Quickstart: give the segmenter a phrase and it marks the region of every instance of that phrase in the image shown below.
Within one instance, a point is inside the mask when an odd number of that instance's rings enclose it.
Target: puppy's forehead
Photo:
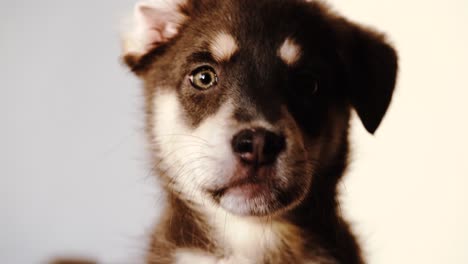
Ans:
[[[296,66],[299,60],[305,60],[310,52],[309,37],[312,33],[305,33],[315,26],[314,20],[321,20],[320,16],[310,16],[309,12],[312,7],[304,0],[225,0],[221,1],[211,0],[188,0],[187,17],[191,17],[186,24],[189,30],[185,30],[184,45],[180,48],[192,53],[209,53],[214,61],[221,63],[228,62],[236,58],[244,61],[246,65],[259,62],[271,65],[278,62],[283,65]]]
[[[217,62],[227,62],[238,52],[241,47],[238,42],[235,38],[234,34],[228,33],[224,31],[219,32],[215,33],[214,38],[210,41],[209,46],[209,50],[212,55]],[[295,64],[300,59],[302,51],[302,47],[294,38],[290,37],[286,37],[280,44],[276,54],[285,64],[291,66]],[[244,47],[248,48],[248,45],[244,45]],[[253,35],[252,38],[256,38]]]

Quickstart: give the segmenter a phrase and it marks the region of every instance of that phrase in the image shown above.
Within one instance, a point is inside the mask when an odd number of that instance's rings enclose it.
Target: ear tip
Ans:
[[[364,127],[370,134],[374,135],[377,130],[380,126],[384,118],[386,112],[382,113],[373,113],[369,112],[372,110],[364,111],[358,111],[361,109],[356,109],[359,117]],[[385,112],[386,110],[388,108],[385,108]]]
[[[373,135],[375,135],[376,130],[377,132],[378,126],[377,124],[377,126],[373,125],[375,126],[371,126],[367,125],[367,127],[364,123],[364,126],[368,132],[369,133]]]

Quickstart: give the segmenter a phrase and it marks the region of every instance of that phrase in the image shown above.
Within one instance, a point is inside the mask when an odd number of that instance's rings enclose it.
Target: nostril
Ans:
[[[232,145],[234,152],[241,154],[250,153],[254,152],[254,145],[253,141],[254,137],[254,131],[250,130],[245,130],[243,131],[242,131],[233,138]]]
[[[250,153],[254,151],[253,148],[253,144],[252,140],[246,139],[244,139],[240,141],[237,143],[236,149],[236,152],[241,153]]]
[[[265,136],[265,145],[263,151],[265,154],[269,153],[274,156],[275,156],[284,150],[286,144],[284,136],[275,134],[275,133],[268,132]]]
[[[272,163],[276,160],[278,156],[286,147],[286,141],[284,136],[283,135],[279,135],[268,131],[265,134],[264,144],[262,152],[263,154],[263,158],[262,162],[268,164],[268,163]]]
[[[232,146],[233,150],[240,158],[244,162],[249,163],[247,164],[254,163],[260,165],[268,165],[274,163],[279,155],[286,147],[286,141],[284,136],[260,128],[258,129],[244,130],[238,133],[232,140]]]

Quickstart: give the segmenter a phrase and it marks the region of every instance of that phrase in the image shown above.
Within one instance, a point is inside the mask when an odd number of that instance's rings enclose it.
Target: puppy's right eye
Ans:
[[[217,74],[216,73],[213,68],[212,68],[208,66],[203,66],[196,69],[190,74],[189,78],[191,83],[194,88],[201,90],[206,90],[211,88],[217,84],[218,80]]]

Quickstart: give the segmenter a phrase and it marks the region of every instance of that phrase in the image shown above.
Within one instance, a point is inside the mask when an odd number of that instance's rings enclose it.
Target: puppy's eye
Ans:
[[[314,95],[318,93],[319,89],[319,83],[317,79],[315,79],[311,84],[311,92],[310,90],[311,95]]]
[[[196,69],[190,74],[189,78],[192,85],[194,87],[200,90],[206,90],[211,88],[217,84],[218,80],[217,74],[215,73],[214,69],[208,66],[203,66]]]
[[[300,73],[292,76],[291,82],[294,86],[300,95],[309,98],[318,94],[320,89],[320,83],[319,78],[314,75],[314,74],[309,73],[305,72],[307,73]]]

